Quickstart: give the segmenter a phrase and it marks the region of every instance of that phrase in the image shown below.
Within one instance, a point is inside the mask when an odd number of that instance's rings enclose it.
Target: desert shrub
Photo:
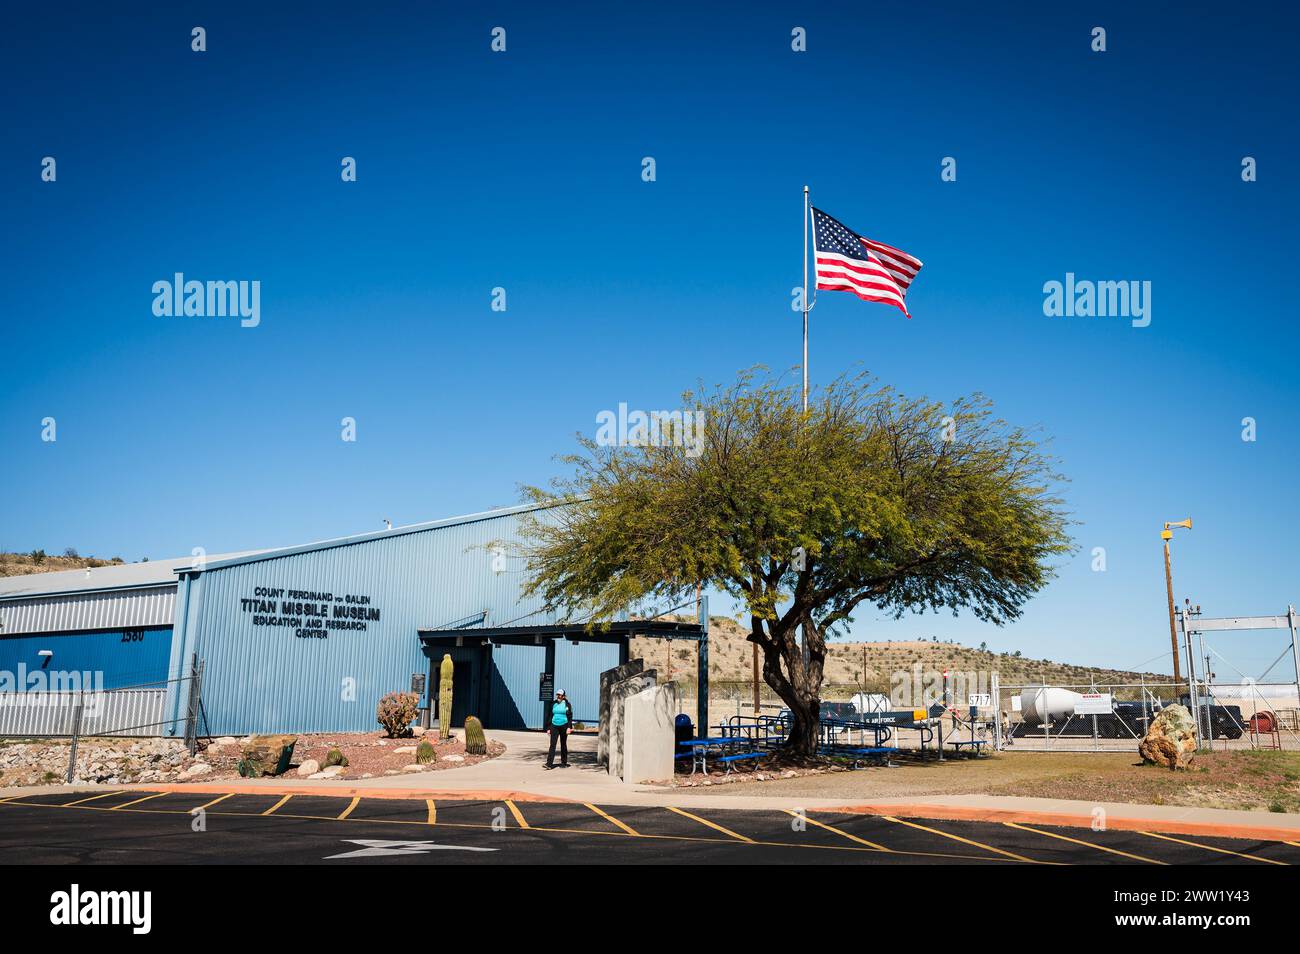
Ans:
[[[409,692],[390,692],[381,699],[377,707],[377,720],[390,737],[396,738],[406,734],[411,723],[418,713],[419,695]]]

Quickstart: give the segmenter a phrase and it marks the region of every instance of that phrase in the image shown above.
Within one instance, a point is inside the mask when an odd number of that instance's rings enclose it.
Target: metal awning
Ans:
[[[542,625],[537,626],[473,627],[446,629],[419,629],[419,639],[425,644],[472,646],[489,642],[505,645],[539,645],[549,640],[564,639],[576,642],[618,643],[635,636],[655,638],[701,641],[707,638],[701,624],[655,620],[641,621],[614,621],[600,628],[590,629],[584,623]]]
[[[709,722],[708,702],[709,696],[709,645],[707,625],[703,622],[685,623],[657,619],[616,621],[591,629],[584,623],[492,627],[464,626],[460,628],[422,628],[417,630],[422,649],[429,662],[429,687],[434,685],[434,664],[437,650],[444,647],[485,647],[480,651],[490,654],[494,645],[545,646],[547,654],[546,673],[554,670],[555,644],[561,639],[576,642],[616,644],[622,646],[620,661],[626,663],[626,647],[631,637],[642,637],[691,641],[698,644],[697,663],[697,719],[701,732],[707,733]],[[708,620],[708,605],[706,596],[702,604],[701,620]]]

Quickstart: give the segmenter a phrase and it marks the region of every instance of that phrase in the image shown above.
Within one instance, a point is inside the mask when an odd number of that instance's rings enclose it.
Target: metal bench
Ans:
[[[983,754],[983,746],[989,744],[989,740],[955,740],[948,742],[959,752],[963,752],[963,747],[970,747],[970,749],[978,757]]]
[[[834,757],[849,758],[853,760],[855,769],[861,766],[864,761],[882,762],[886,767],[894,767],[889,757],[900,750],[894,747],[874,746],[873,747],[843,748],[827,753]]]
[[[727,772],[731,773],[737,763],[747,760],[760,759],[768,756],[770,753],[766,751],[752,751],[754,752],[737,753],[714,758],[715,763],[722,763],[726,765]]]

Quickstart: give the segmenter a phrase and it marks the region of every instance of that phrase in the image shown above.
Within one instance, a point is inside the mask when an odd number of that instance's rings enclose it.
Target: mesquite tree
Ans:
[[[1050,581],[1052,559],[1069,551],[1068,520],[1053,489],[1059,479],[1034,433],[995,418],[989,400],[977,395],[947,404],[905,397],[863,375],[842,378],[814,395],[803,413],[798,388],[750,371],[734,385],[684,397],[685,409],[705,416],[702,436],[669,421],[656,436],[635,430],[617,447],[579,437],[583,452],[563,458],[574,470],[547,489],[524,488],[535,502],[567,501],[526,521],[531,592],[577,619],[609,620],[621,610],[649,600],[687,602],[700,582],[734,596],[762,654],[764,679],[793,712],[790,751],[801,758],[815,754],[827,634],[845,628],[863,602],[895,614],[948,608],[999,624],[1017,617],[1024,602]],[[803,629],[808,657],[800,650],[799,629]]]

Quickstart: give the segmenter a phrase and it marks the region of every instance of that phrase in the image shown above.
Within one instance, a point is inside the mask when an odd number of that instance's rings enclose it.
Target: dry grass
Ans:
[[[1004,753],[990,758],[904,761],[900,766],[712,787],[702,790],[710,795],[818,797],[852,799],[977,794],[1055,798],[1102,802],[1184,806],[1274,812],[1300,812],[1300,753],[1269,751],[1235,751],[1198,754],[1190,770],[1176,772],[1142,763],[1135,753]],[[688,793],[699,793],[699,789],[682,789]]]
[[[0,552],[0,577],[18,576],[98,567],[123,564],[122,558],[116,557],[107,560],[76,555],[66,555],[60,556],[46,555],[38,551],[33,553]]]

